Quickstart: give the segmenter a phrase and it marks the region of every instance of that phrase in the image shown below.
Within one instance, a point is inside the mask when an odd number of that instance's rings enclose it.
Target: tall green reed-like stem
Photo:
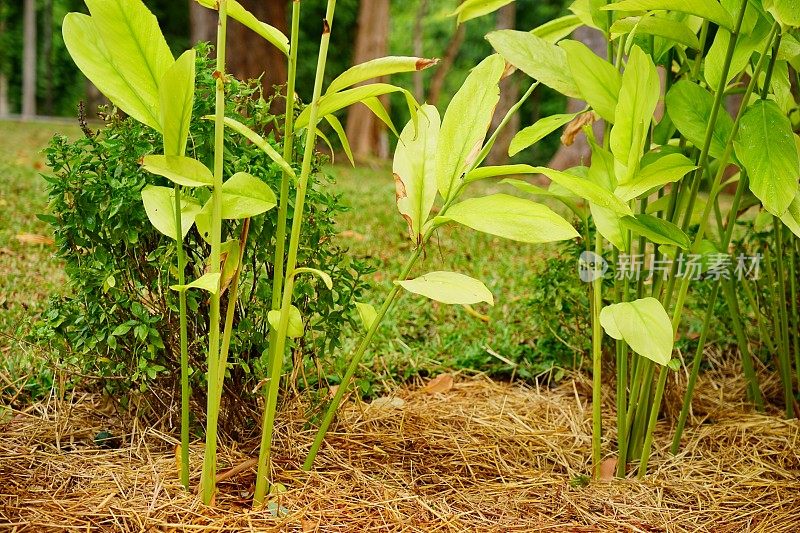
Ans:
[[[185,489],[189,489],[189,438],[190,408],[189,403],[190,397],[188,351],[188,337],[186,291],[179,291],[180,364],[181,368],[181,468],[180,475],[181,483]],[[186,259],[183,247],[183,239],[181,215],[181,194],[180,185],[174,185],[175,197],[176,250],[177,259],[178,285],[185,285],[185,279]]]
[[[364,336],[352,356],[349,365],[333,398],[329,405],[311,448],[303,465],[303,470],[310,470],[324,440],[325,436],[361,360],[381,324],[401,290],[399,286],[395,285],[388,294]],[[499,135],[513,116],[530,96],[538,85],[536,81],[526,92],[515,105],[511,107],[473,162],[465,172],[465,175],[476,168],[485,160]],[[402,267],[398,279],[406,279],[422,253],[436,229],[432,226],[424,234],[420,244]],[[443,217],[450,207],[460,195],[465,185],[461,183],[455,192],[442,208],[439,214]]]
[[[220,273],[220,267],[222,216],[222,199],[224,140],[225,92],[224,81],[225,69],[227,13],[227,0],[218,0],[218,8],[217,59],[215,75],[216,81],[214,161],[214,182],[212,198],[211,251],[209,262],[210,273]],[[219,380],[220,290],[211,295],[209,334],[209,345],[207,357],[208,374],[206,442],[202,476],[202,501],[208,505],[213,499],[215,489],[217,434],[219,410]]]
[[[592,293],[592,325],[593,329],[592,342],[592,377],[593,381],[592,394],[592,449],[593,471],[595,477],[599,477],[599,468],[602,456],[601,444],[602,422],[601,412],[602,362],[602,337],[603,333],[600,322],[600,312],[602,305],[602,290],[603,276],[599,275],[593,282]],[[599,259],[603,250],[602,236],[596,231],[595,253]]]
[[[276,333],[274,354],[270,366],[270,379],[267,399],[264,430],[266,442],[260,451],[259,464],[264,464],[257,473],[257,479],[266,478],[270,467],[271,444],[280,378],[293,293],[296,262],[302,225],[306,192],[310,175],[319,116],[319,103],[322,89],[330,39],[330,34],[337,0],[328,0],[326,15],[324,22],[316,73],[305,147],[300,177],[298,181],[283,288],[280,318]],[[260,505],[263,501],[266,490],[266,482],[262,480],[254,496],[254,505]]]
[[[796,260],[797,262],[796,239],[791,238],[788,245],[789,265],[790,297],[791,304],[792,326],[792,349],[794,354],[795,366],[795,371],[798,390],[800,390],[800,321],[798,318],[798,300]]]
[[[294,0],[292,7],[292,20],[290,50],[288,65],[288,77],[286,93],[286,110],[285,114],[283,156],[286,161],[291,163],[294,159],[294,118],[300,11],[300,0]],[[276,236],[276,245],[274,257],[274,268],[272,292],[272,310],[280,310],[281,306],[284,275],[285,249],[287,228],[290,176],[284,172],[281,179]],[[267,467],[269,460],[269,452],[259,454],[255,494],[260,497],[254,499],[254,507],[262,506],[268,483]],[[270,383],[279,382],[282,363],[282,353],[280,358],[276,358],[277,338],[277,330],[270,328],[268,357],[269,361]],[[262,420],[262,435],[260,445],[260,450],[268,449],[272,438],[275,410],[265,409]]]

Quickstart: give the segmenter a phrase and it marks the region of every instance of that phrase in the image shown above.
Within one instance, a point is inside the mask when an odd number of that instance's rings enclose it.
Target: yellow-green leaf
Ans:
[[[630,302],[626,302],[610,305],[603,308],[600,313],[600,321],[606,333],[614,339],[623,340],[637,353],[663,366],[669,363],[673,347],[673,329],[670,319],[661,303],[654,298],[649,297]]]
[[[146,185],[141,193],[144,208],[151,223],[159,232],[172,239],[176,239],[177,230],[175,224],[175,188]],[[186,236],[194,223],[196,217],[200,210],[200,204],[193,198],[182,194],[181,199],[181,219],[182,239]]]
[[[213,174],[204,164],[197,160],[186,156],[154,155],[148,155],[143,158],[142,163],[142,168],[154,174],[162,176],[177,184],[189,187],[209,186],[213,185]]]
[[[227,12],[228,16],[236,20],[256,33],[272,44],[285,55],[289,56],[289,39],[281,31],[274,27],[257,19],[254,15],[243,7],[240,3],[235,0],[227,0]],[[195,0],[201,5],[207,8],[215,10],[218,9],[218,0]]]
[[[484,302],[494,306],[494,300],[492,294],[486,286],[480,281],[462,274],[443,271],[435,271],[410,280],[394,281],[409,292],[420,295],[445,304],[467,305]]]
[[[302,316],[298,308],[292,305],[289,310],[289,316],[287,332],[287,336],[293,338],[303,337],[304,331],[304,326]],[[278,329],[281,316],[281,310],[272,310],[268,312],[268,320],[271,326],[276,330]]]
[[[436,65],[439,60],[404,56],[390,56],[375,59],[353,66],[337,77],[328,87],[326,91],[327,94],[340,91],[368,80],[388,76],[399,73],[420,71]]]
[[[160,99],[160,113],[163,136],[164,151],[165,155],[184,156],[188,137],[194,99],[195,71],[195,58],[196,54],[194,50],[188,50],[178,58],[165,74],[161,81],[159,89]]]
[[[221,273],[206,273],[206,274],[186,285],[172,285],[170,288],[177,291],[185,291],[189,289],[195,288],[204,290],[212,294],[216,294],[219,290],[220,281],[221,277]]]

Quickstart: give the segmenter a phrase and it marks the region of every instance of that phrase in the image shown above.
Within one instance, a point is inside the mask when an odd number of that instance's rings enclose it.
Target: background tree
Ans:
[[[500,98],[494,114],[491,129],[496,128],[504,117],[517,101],[519,97],[519,76],[511,75],[500,82]],[[506,127],[501,132],[494,146],[487,159],[487,164],[498,165],[508,161],[508,145],[519,130],[520,122],[520,113],[515,113]],[[498,10],[496,17],[496,26],[498,30],[515,28],[517,3],[511,3]]]
[[[36,74],[37,68],[36,59],[37,39],[36,16],[36,0],[24,0],[24,13],[23,20],[24,42],[23,62],[22,67],[23,74],[22,91],[22,113],[23,117],[31,117],[36,115]]]

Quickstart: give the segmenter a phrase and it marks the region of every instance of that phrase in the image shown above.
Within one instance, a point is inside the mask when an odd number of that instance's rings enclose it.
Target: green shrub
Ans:
[[[107,112],[105,127],[73,142],[57,135],[45,152],[52,174],[44,177],[48,182],[50,214],[41,216],[53,226],[59,255],[64,260],[71,287],[70,296],[53,298],[36,331],[38,339],[48,341],[59,351],[60,359],[83,373],[100,376],[102,386],[109,391],[178,389],[179,357],[177,294],[168,287],[176,283],[175,242],[158,233],[150,224],[141,201],[141,190],[146,184],[169,185],[166,180],[142,170],[139,161],[145,155],[159,152],[161,137],[149,127]],[[340,198],[325,186],[333,180],[320,171],[324,158],[318,155],[307,204],[309,214],[299,253],[299,265],[325,269],[333,277],[335,290],[319,290],[312,277],[297,279],[297,304],[307,321],[305,336],[296,340],[296,352],[317,357],[329,356],[341,343],[343,329],[353,322],[352,304],[366,286],[363,276],[373,269],[368,263],[352,258],[334,242],[336,216],[346,209]],[[244,319],[236,316],[229,363],[229,401],[254,402],[253,388],[264,378],[269,327],[266,317],[270,308],[277,209],[252,219],[241,282],[239,307],[251,310]],[[199,119],[213,112],[213,66],[208,57],[208,45],[199,45],[196,96],[188,151],[191,156],[210,165],[213,154],[213,122]],[[280,143],[269,130],[281,119],[269,114],[270,102],[263,99],[259,83],[230,80],[226,114],[262,134],[280,151]],[[243,170],[259,177],[277,191],[281,171],[257,148],[236,134],[226,133],[225,172],[229,175]],[[195,385],[204,380],[206,320],[208,303],[202,291],[188,292],[190,361]],[[183,242],[188,261],[187,279],[198,277],[209,248],[194,228]],[[231,226],[231,238],[237,238],[240,226]]]

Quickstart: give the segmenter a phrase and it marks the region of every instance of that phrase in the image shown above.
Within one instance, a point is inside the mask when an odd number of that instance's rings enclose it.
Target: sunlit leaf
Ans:
[[[643,167],[633,177],[629,182],[618,186],[614,194],[624,201],[629,201],[653,189],[679,180],[688,173],[697,168],[685,155],[675,153],[666,155]]]
[[[369,330],[372,326],[377,317],[377,313],[373,305],[367,303],[355,302],[356,308],[365,330]]]
[[[189,126],[191,121],[194,98],[195,74],[195,64],[196,54],[194,50],[188,50],[178,58],[165,74],[160,85],[160,115],[163,135],[164,151],[165,155],[184,156],[189,133]]]
[[[175,213],[175,188],[146,185],[141,193],[144,207],[149,220],[158,231],[171,239],[175,240],[177,232],[175,224],[176,220]],[[181,195],[181,220],[182,238],[186,236],[194,223],[195,218],[200,211],[200,204],[193,198]]]
[[[465,305],[485,302],[494,306],[494,300],[492,294],[486,286],[480,281],[465,275],[453,272],[435,271],[410,280],[395,281],[395,283],[412,293],[424,296],[436,301],[447,304]]]
[[[509,147],[508,155],[513,156],[517,154],[521,151],[535,144],[545,137],[571,121],[581,113],[572,113],[570,114],[559,114],[543,117],[533,124],[519,131],[512,140]]]
[[[213,185],[213,174],[204,164],[197,160],[189,157],[182,156],[148,155],[143,158],[142,163],[142,168],[147,171],[164,177],[177,184],[189,187],[209,186]]]
[[[685,250],[689,249],[691,242],[688,236],[676,225],[666,220],[647,214],[636,214],[638,215],[622,217],[620,220],[621,225],[634,233],[645,237],[654,243],[675,246]]]
[[[436,65],[439,59],[429,59],[416,57],[398,56],[390,56],[375,59],[353,66],[337,77],[327,88],[326,94],[337,92],[362,82],[399,73],[420,71]]]
[[[286,336],[293,338],[303,337],[304,332],[304,326],[302,316],[298,308],[293,305],[289,307],[289,316]],[[268,313],[268,321],[274,330],[278,330],[281,317],[281,310],[270,310]]]
[[[333,290],[333,281],[329,274],[321,270],[313,268],[307,267],[301,267],[294,270],[294,275],[304,273],[308,273],[320,278],[328,289],[329,290]]]
[[[673,333],[672,324],[663,306],[657,299],[649,297],[629,302],[625,302],[609,305],[603,308],[600,313],[600,321],[606,333],[614,339],[623,340],[637,353],[661,365],[669,364],[673,347]]]
[[[641,11],[664,10],[676,11],[695,15],[708,20],[730,30],[733,30],[733,22],[732,18],[726,10],[719,4],[718,0],[623,0],[601,8],[605,10],[626,11]]]
[[[450,16],[457,16],[457,22],[460,24],[467,21],[493,12],[510,3],[515,0],[464,0],[454,12]]]
[[[559,46],[566,51],[568,64],[574,80],[585,100],[597,114],[607,121],[613,123],[622,80],[620,73],[612,64],[596,55],[589,47],[579,41],[569,40],[560,41]]]
[[[688,80],[680,80],[670,89],[665,98],[666,108],[675,126],[682,135],[698,148],[702,150],[707,129],[710,123],[713,101],[713,96],[707,91],[698,85]],[[733,121],[724,109],[721,108],[713,131],[709,153],[712,157],[719,158],[724,154],[726,144],[733,129]]]
[[[219,292],[221,273],[207,273],[188,284],[182,285],[172,285],[170,288],[177,291],[184,291],[195,288],[204,290],[212,294]]]

